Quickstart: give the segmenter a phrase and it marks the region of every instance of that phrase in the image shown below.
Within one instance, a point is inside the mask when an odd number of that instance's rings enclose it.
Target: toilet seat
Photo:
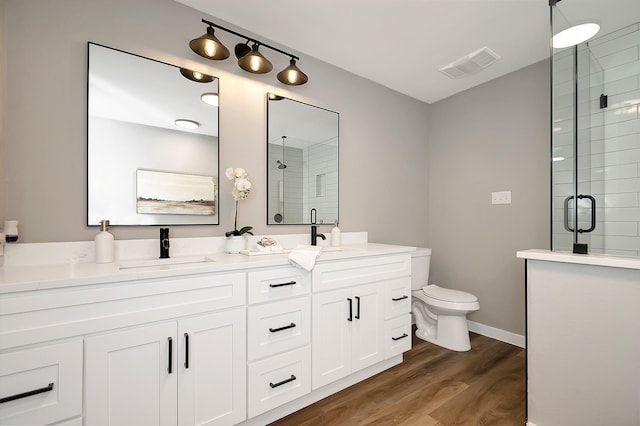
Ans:
[[[427,296],[434,299],[445,302],[466,303],[472,303],[478,301],[477,297],[469,293],[462,291],[444,288],[440,287],[436,285],[427,285],[422,288],[423,293]]]
[[[428,285],[419,290],[413,291],[412,295],[421,300],[433,308],[437,308],[441,310],[463,312],[472,312],[478,310],[480,306],[477,297],[469,293],[461,291],[443,288],[436,285]]]

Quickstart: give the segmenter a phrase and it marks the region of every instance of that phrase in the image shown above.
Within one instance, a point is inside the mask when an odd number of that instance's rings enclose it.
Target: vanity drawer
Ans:
[[[248,360],[250,361],[269,356],[297,347],[309,344],[310,340],[310,300],[308,296],[255,306],[249,306],[248,311]]]
[[[387,321],[385,321],[385,334],[384,355],[385,359],[401,354],[411,349],[412,345],[412,333],[411,314],[407,314]]]
[[[307,294],[310,292],[310,275],[307,271],[291,266],[258,271],[253,271],[248,273],[248,303],[252,304],[276,300]]]
[[[15,399],[0,403],[0,424],[50,424],[82,414],[83,350],[82,340],[11,352],[0,355],[0,399]]]
[[[250,364],[248,368],[248,418],[253,417],[307,394],[311,391],[311,371],[310,348],[308,346]]]
[[[401,278],[393,279],[383,284],[384,290],[384,305],[385,319],[390,319],[401,315],[410,313],[411,309],[411,277],[403,277]]]
[[[410,277],[411,273],[411,256],[408,254],[400,254],[398,255],[372,256],[372,257],[318,263],[312,270],[312,280],[314,292],[324,291],[362,284],[377,282],[400,277]]]

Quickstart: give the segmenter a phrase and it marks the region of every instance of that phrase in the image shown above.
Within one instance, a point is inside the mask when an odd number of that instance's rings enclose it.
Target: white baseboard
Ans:
[[[467,321],[469,330],[476,333],[498,340],[523,348],[525,348],[525,336],[517,334],[482,324],[471,321]],[[536,426],[531,424],[528,426]]]
[[[527,422],[526,425],[527,426],[536,426],[535,424],[531,422]]]

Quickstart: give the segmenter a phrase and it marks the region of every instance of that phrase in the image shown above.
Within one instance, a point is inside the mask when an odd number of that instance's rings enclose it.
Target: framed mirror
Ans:
[[[329,224],[338,221],[338,183],[339,114],[335,112],[273,94],[267,94],[267,125],[268,129],[267,170],[268,175],[267,216],[267,225],[284,224],[282,225],[321,223]]]
[[[187,225],[219,224],[217,191],[219,180],[219,117],[218,96],[219,82],[217,78],[158,61],[89,42],[88,96],[87,181],[88,194],[87,225],[98,225],[101,219],[108,219],[111,225]]]

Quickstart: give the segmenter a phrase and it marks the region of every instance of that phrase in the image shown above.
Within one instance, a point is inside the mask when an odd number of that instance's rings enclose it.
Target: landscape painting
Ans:
[[[170,214],[193,215],[215,215],[215,196],[216,190],[215,186],[216,178],[212,176],[205,176],[137,169],[137,198],[136,211],[140,214]]]

